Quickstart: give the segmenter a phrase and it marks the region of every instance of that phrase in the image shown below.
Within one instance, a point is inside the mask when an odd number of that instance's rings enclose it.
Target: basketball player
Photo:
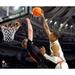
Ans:
[[[58,36],[57,35],[53,30],[49,28],[44,16],[44,14],[42,15],[43,25],[44,31],[45,31],[47,35],[50,42],[50,47],[51,55],[46,54],[46,51],[45,47],[42,47],[40,50],[41,53],[46,59],[51,61],[56,64],[56,67],[54,68],[59,69],[68,69],[68,66],[65,59],[63,54],[62,49],[58,40]]]
[[[21,44],[23,48],[27,49],[28,50],[28,54],[32,60],[33,61],[36,63],[37,63],[37,60],[30,54],[33,53],[31,49],[31,45],[33,40],[33,29],[29,18],[26,18],[27,23],[28,27],[28,38],[25,38],[22,42]]]
[[[26,18],[26,19],[28,26],[28,38],[29,39],[25,38],[22,43],[22,47],[27,48],[31,55],[34,59],[35,60],[36,60],[38,68],[47,68],[47,67],[44,62],[42,56],[40,55],[40,51],[38,47],[33,44],[33,29],[29,18]]]

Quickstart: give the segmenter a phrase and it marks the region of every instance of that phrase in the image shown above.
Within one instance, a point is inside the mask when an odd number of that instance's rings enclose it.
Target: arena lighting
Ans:
[[[63,25],[63,23],[61,23],[60,26],[61,28]]]
[[[0,22],[4,21],[3,20],[0,16]]]
[[[57,21],[55,21],[54,24],[55,26],[57,23]]]
[[[71,25],[70,28],[73,28],[73,25]]]
[[[52,20],[50,20],[49,23],[52,23]]]
[[[14,10],[19,10],[17,9],[21,6],[14,6],[14,8],[13,6]]]
[[[68,24],[66,24],[65,27],[68,27]]]
[[[5,62],[3,59],[2,61],[3,65]]]
[[[23,10],[26,8],[22,7]]]
[[[20,14],[16,14],[8,17],[10,18],[10,19],[20,16]]]
[[[62,23],[61,22],[59,29],[60,32],[64,24]]]

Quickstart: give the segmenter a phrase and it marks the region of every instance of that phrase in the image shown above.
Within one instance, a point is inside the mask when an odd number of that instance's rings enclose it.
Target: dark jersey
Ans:
[[[27,48],[28,50],[32,55],[38,62],[38,68],[48,68],[44,61],[45,59],[44,58],[40,53],[40,51],[38,47],[34,45],[32,41],[28,40],[28,44],[27,45],[28,47]]]

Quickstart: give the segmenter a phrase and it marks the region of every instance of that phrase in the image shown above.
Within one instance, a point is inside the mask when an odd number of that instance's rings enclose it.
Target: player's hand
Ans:
[[[40,52],[43,56],[46,52],[46,51],[45,47],[41,47],[43,48],[40,48]]]

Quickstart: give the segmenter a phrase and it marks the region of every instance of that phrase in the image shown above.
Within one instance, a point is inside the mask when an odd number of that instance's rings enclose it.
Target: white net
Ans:
[[[14,36],[16,32],[18,29],[19,28],[13,27],[9,27],[1,26],[1,28],[3,35],[3,40],[9,42],[13,40],[14,40]]]

